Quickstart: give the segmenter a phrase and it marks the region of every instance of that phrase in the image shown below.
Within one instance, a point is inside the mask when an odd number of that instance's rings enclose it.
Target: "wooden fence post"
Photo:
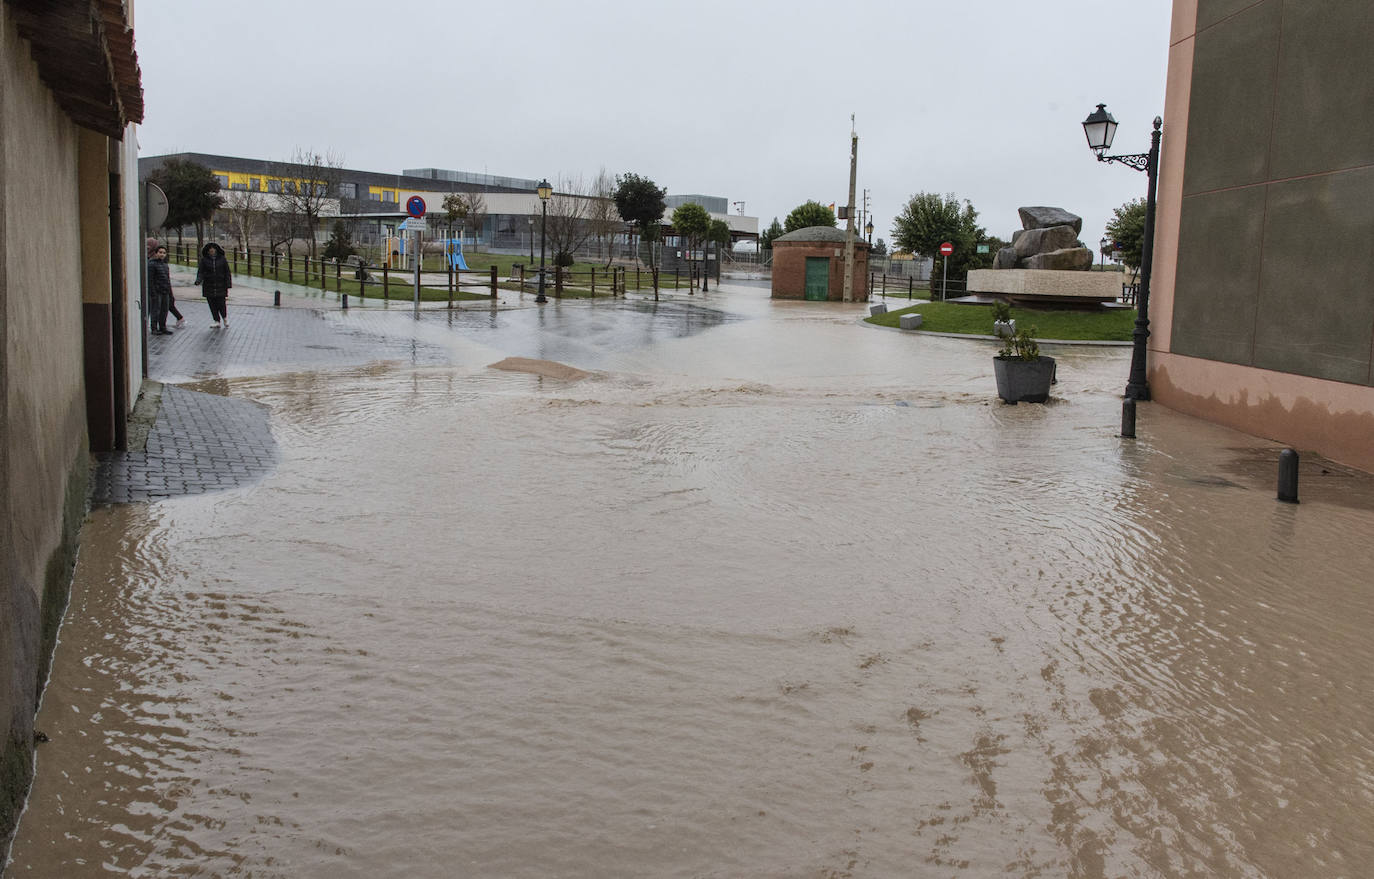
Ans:
[[[652,268],[653,287],[656,300],[659,292],[659,272],[657,267]]]
[[[289,249],[287,253],[288,273],[288,281],[294,284],[294,255]]]
[[[384,300],[389,301],[389,261],[382,263],[383,279],[383,285]]]
[[[561,298],[562,294],[563,280],[563,266],[559,262],[555,267],[555,298]]]
[[[596,269],[594,265],[590,269],[590,298],[595,298],[596,284]]]
[[[341,278],[341,266],[342,264],[340,260],[336,259],[335,263],[336,273],[336,292],[342,293]]]
[[[490,298],[495,301],[498,297],[498,267],[494,264],[490,266]]]
[[[322,292],[327,291],[327,269],[325,260],[323,257],[318,260],[318,269],[320,274],[321,288]]]

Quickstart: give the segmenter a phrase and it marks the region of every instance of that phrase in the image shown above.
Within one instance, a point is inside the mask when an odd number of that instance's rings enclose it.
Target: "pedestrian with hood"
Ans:
[[[202,295],[207,301],[216,327],[223,326],[227,328],[226,300],[232,284],[231,271],[223,250],[217,243],[212,242],[205,245],[202,250],[197,273],[194,283],[202,288]]]
[[[166,247],[160,244],[156,237],[148,237],[145,241],[148,260],[153,259],[157,250],[161,248],[164,252],[161,259],[165,267],[167,263]],[[169,303],[168,307],[169,311],[177,320],[177,328],[185,326],[185,318],[177,308],[173,290],[168,297]],[[150,309],[151,307],[151,293],[150,295]]]
[[[151,333],[155,335],[169,335],[173,332],[165,327],[172,294],[172,288],[167,260],[167,248],[150,239],[152,243],[147,268],[149,305],[152,328]]]

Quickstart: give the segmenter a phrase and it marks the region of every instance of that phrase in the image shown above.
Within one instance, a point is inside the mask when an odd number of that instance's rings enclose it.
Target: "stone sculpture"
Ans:
[[[1082,225],[1081,218],[1057,207],[1031,206],[1017,209],[1024,229],[1014,233],[1011,246],[1000,249],[994,261],[994,269],[1013,269],[1089,270],[1092,266],[1094,257],[1092,250],[1078,245],[1078,238]]]

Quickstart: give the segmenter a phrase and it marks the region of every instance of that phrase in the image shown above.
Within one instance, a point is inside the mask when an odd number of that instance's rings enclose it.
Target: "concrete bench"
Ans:
[[[900,329],[907,330],[912,330],[917,329],[923,324],[923,316],[918,313],[907,313],[899,316],[899,323]]]
[[[871,316],[874,316],[886,313],[888,310],[886,303],[879,303],[870,307]]]

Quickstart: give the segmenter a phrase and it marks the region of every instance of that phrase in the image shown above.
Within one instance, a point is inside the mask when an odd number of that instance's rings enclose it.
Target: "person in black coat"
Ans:
[[[157,245],[150,255],[147,268],[149,301],[152,328],[151,333],[157,335],[169,335],[173,332],[165,328],[172,295],[172,288],[167,260],[167,250],[165,246]]]
[[[226,298],[233,283],[229,264],[220,245],[212,242],[205,245],[202,251],[194,284],[201,286],[202,296],[206,299],[216,326],[227,326]]]

